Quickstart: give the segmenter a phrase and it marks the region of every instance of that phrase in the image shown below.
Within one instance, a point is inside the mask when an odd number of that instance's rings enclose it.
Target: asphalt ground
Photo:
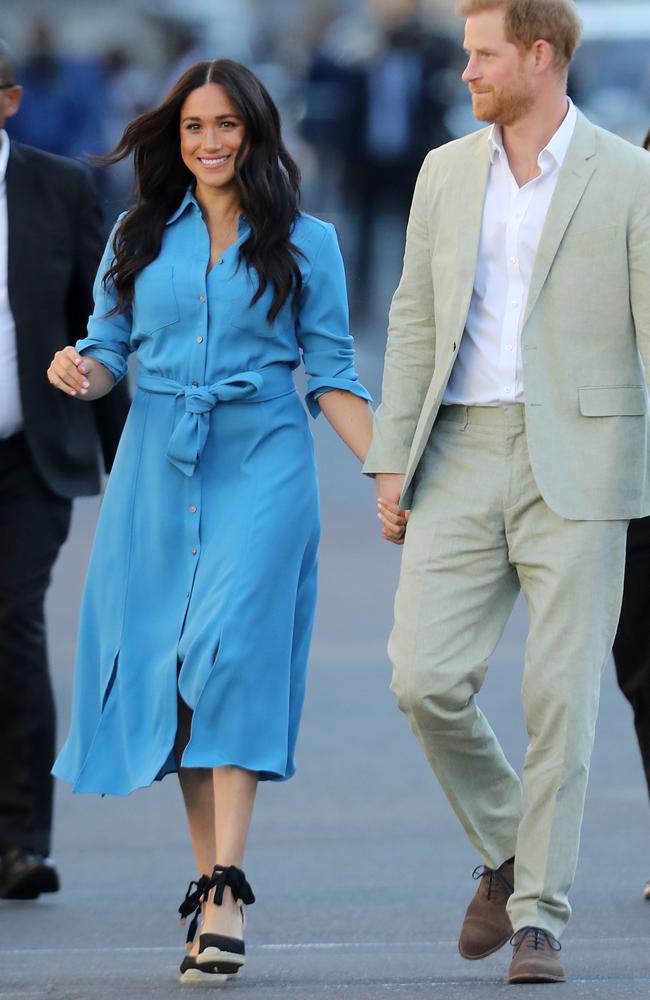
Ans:
[[[464,962],[457,954],[457,937],[464,910],[475,887],[470,874],[480,860],[469,845],[388,690],[390,672],[385,652],[400,551],[380,541],[371,486],[321,417],[316,424],[323,511],[320,599],[296,777],[286,784],[261,786],[245,869],[258,898],[248,912],[246,968],[224,988],[240,1000],[295,997],[299,1000],[380,1000],[385,997],[496,1000],[513,992],[505,983],[510,947],[479,963]],[[177,924],[176,908],[195,873],[176,779],[172,776],[125,799],[73,796],[65,785],[57,789],[54,853],[62,879],[62,892],[31,903],[0,903],[0,1000],[140,1000],[192,995],[201,987],[181,988],[176,981],[185,932]],[[650,904],[642,900],[641,884],[650,877],[650,816],[630,711],[616,687],[611,663],[604,676],[600,718],[584,820],[581,857],[572,898],[575,913],[563,940],[563,957],[570,979],[553,990],[567,997],[626,999],[650,995]],[[59,712],[60,741],[66,732],[79,598],[98,504],[96,500],[77,501],[71,535],[57,566],[48,609],[52,669]],[[496,653],[480,701],[516,767],[522,764],[526,739],[519,696],[527,612],[519,602]],[[377,394],[383,333],[380,322],[359,336],[359,368],[370,389]],[[518,986],[519,996],[538,995],[539,986]]]

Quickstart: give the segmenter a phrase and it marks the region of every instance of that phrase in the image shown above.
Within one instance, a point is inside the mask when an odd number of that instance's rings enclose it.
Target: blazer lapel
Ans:
[[[535,259],[524,320],[525,325],[536,303],[542,288],[547,278],[561,241],[596,166],[595,154],[596,150],[595,129],[579,111],[573,137],[566,156],[548,212]]]
[[[33,203],[33,178],[25,152],[19,145],[11,141],[6,177],[8,233],[8,293],[14,320],[18,322],[22,312],[21,305],[35,293],[31,277],[32,269],[30,265],[36,263],[35,249],[31,244],[32,227],[30,221]]]
[[[490,162],[487,139],[488,130],[483,129],[477,136],[476,147],[463,159],[457,186],[458,198],[456,212],[456,217],[461,237],[459,255],[457,265],[458,311],[456,333],[456,339],[462,334],[466,321],[474,285],[484,206],[490,167]]]

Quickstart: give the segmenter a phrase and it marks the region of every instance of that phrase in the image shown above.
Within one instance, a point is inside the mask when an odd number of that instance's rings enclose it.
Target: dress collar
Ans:
[[[178,207],[167,219],[165,225],[170,225],[183,215],[190,205],[194,205],[196,209],[200,212],[200,207],[194,196],[193,186],[187,187],[187,189]]]
[[[188,210],[189,206],[194,206],[201,215],[201,209],[194,194],[194,188],[191,184],[187,189],[179,205],[173,213],[167,219],[165,225],[169,225],[173,223],[183,215]],[[250,228],[248,221],[243,214],[239,214],[237,230],[238,234],[238,238],[248,232]],[[1,164],[1,153],[0,155],[0,166]]]

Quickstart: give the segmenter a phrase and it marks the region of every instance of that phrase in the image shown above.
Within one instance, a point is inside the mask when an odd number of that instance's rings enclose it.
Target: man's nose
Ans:
[[[461,78],[465,83],[478,78],[480,74],[478,70],[477,62],[472,55],[470,56]]]

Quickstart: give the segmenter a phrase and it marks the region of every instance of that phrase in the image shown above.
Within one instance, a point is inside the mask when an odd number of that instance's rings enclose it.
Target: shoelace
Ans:
[[[493,887],[493,880],[496,878],[505,888],[508,895],[512,893],[514,888],[508,879],[497,869],[493,869],[481,864],[475,868],[472,874],[472,878],[476,880],[484,877],[488,877],[488,882],[487,899],[490,900]]]
[[[530,948],[535,951],[542,950],[545,946],[549,946],[553,951],[561,951],[561,944],[550,933],[543,929],[535,927],[526,927],[517,932],[511,937],[510,942],[517,950],[527,941]]]
[[[214,886],[214,905],[222,905],[225,888],[229,887],[236,903],[241,906],[255,903],[255,897],[243,871],[235,866],[227,866],[215,865],[211,876],[203,875],[196,881],[190,881],[185,897],[179,908],[181,926],[185,924],[188,916],[193,913],[186,939],[187,944],[192,943],[196,934],[202,903],[207,902],[210,891]]]

